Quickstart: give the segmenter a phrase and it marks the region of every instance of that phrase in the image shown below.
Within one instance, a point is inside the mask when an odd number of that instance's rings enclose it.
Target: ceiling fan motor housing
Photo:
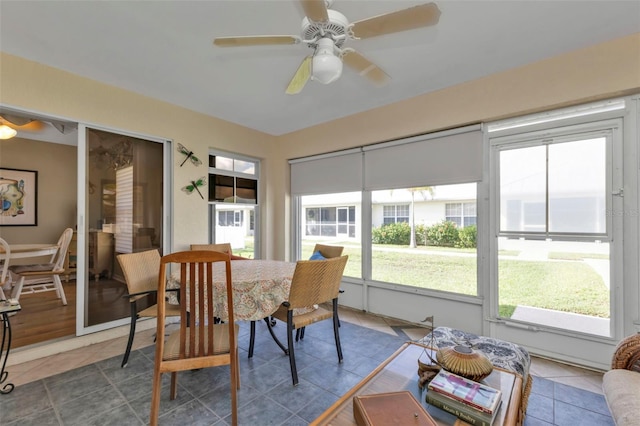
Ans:
[[[328,21],[323,23],[310,21],[307,17],[303,18],[302,25],[302,36],[303,40],[316,40],[328,36],[334,40],[336,47],[340,48],[343,44],[346,38],[347,30],[349,26],[349,20],[342,14],[334,10],[328,9]],[[315,43],[310,45],[311,47],[315,47]]]

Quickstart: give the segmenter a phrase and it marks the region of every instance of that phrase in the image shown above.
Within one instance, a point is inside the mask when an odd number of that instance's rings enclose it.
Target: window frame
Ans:
[[[253,173],[248,173],[224,168],[208,167],[209,187],[209,194],[211,194],[213,185],[211,177],[213,175],[232,177],[234,182],[233,191],[233,199],[229,201],[217,201],[208,196],[209,212],[209,243],[216,243],[216,228],[218,225],[219,213],[225,211],[231,212],[233,216],[233,228],[242,227],[246,229],[248,233],[245,237],[252,236],[254,241],[254,258],[260,259],[260,206],[261,198],[260,194],[261,188],[260,180],[261,172],[261,161],[260,159],[226,151],[210,149],[208,153],[208,164],[212,165],[212,157],[220,157],[231,160],[234,165],[238,162],[241,163],[249,163],[253,164]],[[238,179],[249,179],[255,181],[256,198],[254,203],[240,202],[236,199],[237,191],[237,185]],[[241,220],[241,224],[237,226],[235,219],[240,211]]]
[[[611,211],[611,198],[606,195],[612,193],[612,184],[611,179],[613,163],[613,139],[615,135],[613,129],[622,128],[621,120],[605,118],[578,124],[563,125],[559,123],[548,129],[530,132],[518,132],[505,136],[490,136],[490,144],[495,167],[493,171],[495,177],[494,182],[495,199],[494,208],[496,213],[493,219],[496,235],[511,238],[523,238],[552,239],[560,241],[594,240],[611,241],[612,237],[612,216],[607,214],[604,233],[573,232],[548,231],[549,194],[548,181],[545,190],[545,216],[544,231],[510,231],[502,230],[500,220],[501,205],[500,178],[500,153],[507,150],[512,150],[538,146],[546,146],[571,142],[578,140],[583,140],[587,137],[606,137],[606,157],[605,172],[606,176],[605,199],[605,208],[607,212]]]

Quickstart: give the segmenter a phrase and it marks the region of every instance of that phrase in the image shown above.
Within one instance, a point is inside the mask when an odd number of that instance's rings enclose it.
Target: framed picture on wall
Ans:
[[[0,226],[37,226],[37,171],[4,168],[0,168]]]

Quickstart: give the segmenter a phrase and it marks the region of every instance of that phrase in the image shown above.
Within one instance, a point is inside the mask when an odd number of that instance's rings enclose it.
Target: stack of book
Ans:
[[[500,390],[488,386],[451,373],[441,369],[427,387],[426,402],[452,414],[471,425],[484,426],[491,426],[496,416],[500,406],[502,394]]]

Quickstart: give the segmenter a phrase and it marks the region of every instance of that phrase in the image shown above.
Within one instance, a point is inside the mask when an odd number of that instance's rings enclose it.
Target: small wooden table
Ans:
[[[418,367],[417,360],[429,361],[423,350],[431,350],[420,344],[413,342],[407,342],[391,356],[310,424],[314,426],[325,425],[356,425],[353,413],[353,396],[358,395],[363,395],[404,390],[410,391],[436,421],[440,425],[464,425],[468,424],[453,415],[428,404],[424,400],[425,395],[418,385]],[[492,387],[501,389],[503,393],[501,407],[493,425],[516,425],[518,416],[522,386],[522,379],[513,373],[494,367],[493,373],[483,381]]]

